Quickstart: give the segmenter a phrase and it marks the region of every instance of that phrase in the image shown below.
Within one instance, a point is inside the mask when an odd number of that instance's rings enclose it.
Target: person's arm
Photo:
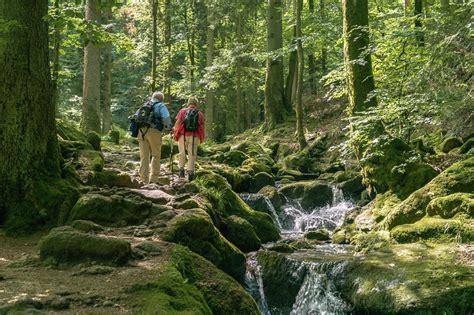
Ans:
[[[172,125],[171,118],[168,110],[166,106],[164,104],[161,106],[159,106],[159,114],[162,119],[163,124],[165,129],[171,129]]]

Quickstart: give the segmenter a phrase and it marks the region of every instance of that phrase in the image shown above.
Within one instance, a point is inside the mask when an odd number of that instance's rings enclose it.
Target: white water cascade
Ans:
[[[285,257],[291,262],[286,267],[296,273],[303,269],[306,270],[300,289],[294,300],[291,310],[280,310],[268,304],[265,295],[265,284],[262,277],[264,271],[258,262],[257,253],[248,254],[246,281],[248,289],[257,301],[262,314],[267,315],[279,314],[300,315],[337,315],[350,314],[351,306],[340,297],[334,279],[344,273],[344,255],[348,255],[347,249],[340,245],[327,244],[325,245],[315,245],[314,249],[295,252]],[[272,218],[281,231],[284,239],[300,239],[308,229],[317,229],[324,228],[330,231],[343,224],[346,213],[355,206],[350,200],[345,200],[342,191],[335,185],[332,189],[332,203],[325,206],[312,209],[305,209],[301,206],[300,201],[287,199],[286,204],[279,209],[275,209],[268,198],[265,199],[266,209],[271,212]],[[245,194],[241,197],[250,205],[263,196],[256,194]]]

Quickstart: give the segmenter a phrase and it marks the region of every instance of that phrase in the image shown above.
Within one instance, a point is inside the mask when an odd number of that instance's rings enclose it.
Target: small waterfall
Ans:
[[[339,315],[348,314],[353,308],[339,296],[338,292],[333,280],[337,274],[342,274],[344,267],[344,262],[325,262],[321,263],[307,263],[307,267],[308,271],[294,303],[290,315],[310,314],[327,315]]]
[[[278,215],[275,208],[272,203],[268,197],[261,194],[243,193],[244,194],[240,194],[240,196],[245,203],[246,203],[253,208],[257,210],[261,211],[261,209],[257,209],[262,206],[268,211],[269,211],[275,224],[281,231],[282,227],[282,226]],[[266,204],[259,207],[255,204],[262,200]]]
[[[269,311],[265,296],[263,284],[262,273],[261,268],[256,258],[256,252],[248,254],[247,259],[246,273],[245,278],[245,282],[247,289],[251,294],[257,302],[258,307],[263,315],[268,315],[272,314]]]

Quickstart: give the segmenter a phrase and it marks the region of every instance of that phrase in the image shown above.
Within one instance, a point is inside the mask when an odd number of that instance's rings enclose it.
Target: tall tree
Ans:
[[[55,111],[48,53],[48,27],[44,18],[47,14],[48,6],[48,0],[2,0],[0,4],[0,20],[4,27],[0,33],[0,159],[0,224],[5,218],[7,213],[16,209],[21,212],[31,210],[35,204],[28,204],[25,200],[33,188],[32,182],[40,178],[51,177],[56,178],[60,177],[58,148],[55,124]]]
[[[106,133],[110,131],[112,123],[111,110],[112,79],[112,43],[109,42],[104,45],[103,51],[103,76],[102,111],[102,132]],[[103,24],[107,24],[111,22],[112,18],[112,8],[109,4],[104,7],[103,18]],[[112,27],[108,25],[106,30],[111,31]]]
[[[298,62],[296,98],[296,118],[297,136],[300,147],[302,149],[307,146],[304,133],[303,118],[303,110],[302,99],[303,91],[304,59],[303,47],[302,42],[301,19],[303,3],[303,0],[293,0],[296,8],[295,12],[296,18],[296,36],[297,48]]]
[[[172,67],[172,38],[171,40],[172,32],[171,34],[172,28],[172,19],[173,9],[172,5],[171,0],[165,0],[165,29],[164,36],[166,51],[166,64],[164,88],[165,94],[165,99],[167,103],[171,103],[171,87],[172,81],[171,77]]]
[[[93,131],[100,133],[101,129],[100,96],[100,48],[94,40],[89,40],[84,50],[84,68],[83,91],[83,101],[81,126],[84,130]],[[94,24],[99,24],[101,16],[100,5],[100,0],[86,0],[85,15],[87,22]]]
[[[61,34],[60,27],[56,24],[54,28],[53,39],[52,64],[52,71],[53,93],[53,101],[56,107],[59,99],[59,88],[58,90],[59,72],[60,66],[59,62],[60,50],[61,38]],[[55,0],[54,3],[55,14],[59,15],[60,9],[60,0]]]
[[[349,113],[354,114],[358,112],[363,111],[369,107],[376,106],[377,102],[375,97],[369,95],[375,90],[375,85],[372,70],[371,56],[368,50],[369,41],[368,22],[368,0],[343,0],[343,22],[344,44],[344,59],[346,67],[347,83],[349,102]]]
[[[267,59],[266,77],[265,84],[265,102],[264,106],[265,110],[265,124],[267,129],[274,129],[277,124],[282,122],[284,118],[285,107],[284,100],[283,73],[283,60],[278,50],[281,50],[283,41],[282,36],[282,0],[267,0],[267,51],[269,55]]]
[[[327,72],[327,52],[326,41],[324,41],[321,48],[321,56],[320,60],[321,66],[321,74],[324,76]],[[326,17],[325,0],[320,0],[320,15],[322,24],[324,25],[326,21]]]
[[[242,130],[242,125],[243,121],[242,116],[243,116],[242,93],[242,58],[239,56],[236,61],[236,93],[237,113],[237,117],[236,122],[237,126],[236,131],[239,132]],[[242,10],[239,6],[237,14],[237,36],[238,54],[241,55],[242,35]]]
[[[422,26],[422,22],[421,20],[423,9],[423,1],[421,0],[414,0],[414,4],[415,28],[417,41],[419,46],[424,46],[424,35],[422,29],[421,31]]]
[[[213,89],[209,86],[206,91],[206,118],[205,122],[206,126],[207,137],[212,140],[216,140],[216,133],[214,120],[215,116],[214,99],[215,98]],[[213,65],[214,61],[215,45],[215,27],[214,14],[212,8],[208,8],[208,15],[207,38],[207,51],[206,66],[209,71]]]
[[[156,90],[156,80],[157,60],[157,53],[158,31],[158,27],[157,23],[158,15],[158,7],[159,3],[157,2],[160,0],[151,0],[151,4],[152,12],[151,10],[152,18],[152,62],[151,85],[151,90],[154,91]]]
[[[315,78],[316,70],[314,53],[315,52],[311,51],[308,54],[308,68],[309,80],[310,90],[313,95],[316,94],[316,85]],[[311,17],[311,21],[314,21],[314,0],[308,0],[309,12]]]

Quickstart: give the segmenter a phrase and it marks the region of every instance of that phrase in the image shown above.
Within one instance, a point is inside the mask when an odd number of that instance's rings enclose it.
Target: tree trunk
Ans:
[[[242,129],[242,99],[242,59],[239,57],[237,57],[236,64],[236,92],[237,114],[236,124],[237,126],[236,131],[239,133]],[[239,47],[238,53],[241,54],[240,47],[242,44],[242,12],[239,8],[237,22],[237,43]]]
[[[368,22],[368,0],[343,0],[343,21],[344,43],[344,59],[346,67],[349,102],[349,114],[351,115],[377,105],[376,98],[369,95],[374,91],[375,87],[372,70],[371,57],[370,53],[366,52],[369,43]],[[363,58],[363,62],[355,62]]]
[[[303,121],[303,106],[302,102],[303,88],[304,62],[304,58],[302,42],[301,37],[302,36],[301,29],[301,19],[303,3],[303,0],[293,0],[295,4],[296,8],[296,31],[297,43],[298,65],[297,87],[296,94],[296,122],[298,143],[299,143],[301,149],[305,148],[307,144],[305,139]]]
[[[100,133],[101,129],[100,108],[100,49],[97,44],[90,41],[84,49],[84,69],[83,92],[83,101],[81,126],[83,130],[89,131],[93,131]],[[100,10],[99,8],[100,0],[87,0],[85,11],[86,20],[90,23],[100,24]]]
[[[321,74],[322,76],[326,75],[327,71],[327,52],[326,43],[324,42],[322,47],[321,50]],[[326,22],[325,7],[325,0],[320,0],[320,10],[322,24]]]
[[[297,80],[298,60],[297,51],[295,48],[290,54],[288,65],[288,73],[286,81],[285,92],[285,103],[287,107],[291,109],[294,103],[295,97],[296,88],[295,84]],[[293,44],[297,45],[293,41],[292,46]]]
[[[166,103],[171,104],[171,84],[172,80],[171,76],[172,68],[172,56],[171,27],[172,7],[171,0],[166,0],[165,5],[166,14],[165,15],[165,45],[167,49],[166,67],[165,90],[165,99]]]
[[[284,118],[283,114],[285,110],[284,98],[283,75],[283,61],[281,56],[269,56],[267,59],[267,63],[265,87],[265,124],[267,129],[274,129],[277,124],[282,122]],[[267,52],[274,53],[282,48],[282,0],[268,0],[267,11]]]
[[[416,36],[418,44],[420,47],[424,46],[424,35],[422,29],[421,31],[422,25],[422,24],[421,20],[423,8],[423,4],[422,0],[415,0],[414,2],[414,6],[415,26]]]
[[[316,72],[315,65],[315,60],[314,53],[311,51],[308,55],[308,66],[309,82],[311,94],[315,95],[317,93],[315,77]],[[314,0],[308,0],[309,10],[309,11],[311,17],[311,21],[314,22]]]
[[[53,36],[53,44],[52,63],[53,67],[52,68],[52,73],[53,95],[53,102],[56,108],[58,104],[59,98],[59,90],[58,86],[59,82],[59,71],[60,67],[59,62],[60,51],[61,35],[60,29],[58,25],[55,25]],[[54,0],[54,8],[57,14],[59,14],[60,8],[60,0]]]
[[[158,4],[158,0],[151,0],[152,10],[152,58],[151,89],[153,93],[156,89],[156,78],[157,58],[157,42],[158,36],[157,31],[158,33],[157,24]]]
[[[55,123],[55,107],[52,99],[53,95],[51,76],[48,54],[48,26],[44,19],[48,12],[48,0],[5,0],[0,2],[0,21],[13,23],[14,27],[3,29],[0,35],[0,159],[0,223],[3,223],[8,213],[15,211],[15,216],[34,211],[36,204],[28,202],[26,198],[34,188],[33,181],[45,177],[56,178],[60,177],[58,147]]]
[[[216,133],[214,121],[214,115],[215,117],[214,108],[214,93],[212,89],[208,88],[206,92],[206,118],[205,120],[207,136],[210,140],[215,140]],[[208,12],[207,42],[207,52],[206,65],[208,72],[213,65],[214,54],[215,48],[215,27],[213,19],[212,12]]]
[[[111,111],[111,99],[112,77],[112,43],[107,43],[103,49],[103,90],[102,101],[103,99],[102,108],[102,131],[104,134],[108,133],[111,129],[112,122]],[[107,5],[104,9],[103,20],[104,24],[110,23],[112,19],[112,7]]]

